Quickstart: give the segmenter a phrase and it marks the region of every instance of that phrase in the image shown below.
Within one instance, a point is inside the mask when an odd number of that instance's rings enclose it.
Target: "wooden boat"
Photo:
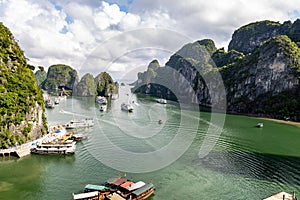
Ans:
[[[76,194],[73,193],[72,196],[73,194],[73,200],[97,200],[104,199],[104,198],[99,192],[95,191],[91,192]]]
[[[86,185],[84,189],[85,193],[73,195],[73,199],[76,200],[90,199],[95,200],[95,199],[116,200],[144,200],[151,196],[154,192],[155,188],[153,184],[151,183],[147,184],[141,181],[135,183],[123,177],[116,177],[108,179],[105,183],[104,186],[100,185],[94,185],[90,184]]]
[[[144,200],[151,196],[154,192],[155,188],[153,184],[152,183],[148,183],[150,184],[147,184],[132,192],[131,196],[130,194],[130,199],[135,200]]]

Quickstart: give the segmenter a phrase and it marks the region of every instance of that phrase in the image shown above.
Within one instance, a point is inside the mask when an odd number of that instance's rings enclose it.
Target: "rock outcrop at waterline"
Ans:
[[[18,45],[10,31],[0,22],[0,148],[8,148],[8,147],[22,144],[29,140],[39,137],[46,132],[46,126],[47,128],[46,119],[44,113],[44,101],[41,90],[38,87],[35,81],[33,72],[31,71],[32,67],[27,64],[26,59],[22,51]]]
[[[227,101],[226,107],[229,112],[235,113],[252,114],[278,118],[289,118],[300,122],[300,50],[298,46],[300,39],[299,34],[295,30],[299,30],[300,20],[295,22],[286,22],[282,24],[275,22],[267,21],[252,23],[243,27],[235,32],[229,46],[229,50],[227,53],[223,48],[217,49],[212,40],[201,40],[183,46],[179,51],[172,55],[164,67],[153,68],[149,66],[147,71],[139,74],[137,84],[133,91],[137,92],[148,93],[157,96],[176,100],[181,95],[193,89],[194,97],[189,101],[192,103],[198,103],[205,106],[211,106],[213,101]],[[220,74],[225,87],[225,94],[223,97],[220,92],[217,92],[222,85],[220,80],[216,79],[216,74]],[[165,79],[167,79],[172,88],[167,88],[159,84]],[[189,87],[182,87],[184,81],[189,82]],[[176,96],[172,95],[172,90],[179,91]],[[287,35],[281,35],[281,33],[287,33]]]

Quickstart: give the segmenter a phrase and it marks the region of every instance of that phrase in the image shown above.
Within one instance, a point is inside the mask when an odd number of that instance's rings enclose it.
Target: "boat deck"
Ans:
[[[282,199],[287,200],[296,200],[295,195],[290,194],[285,192],[282,192],[278,193],[274,195],[267,198],[261,200],[284,200]]]

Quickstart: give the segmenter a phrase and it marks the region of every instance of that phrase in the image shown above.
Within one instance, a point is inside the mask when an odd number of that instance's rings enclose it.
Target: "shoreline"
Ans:
[[[253,118],[259,119],[271,121],[283,124],[291,125],[296,127],[300,128],[300,122],[288,121],[276,119],[271,118],[259,117],[255,117]]]

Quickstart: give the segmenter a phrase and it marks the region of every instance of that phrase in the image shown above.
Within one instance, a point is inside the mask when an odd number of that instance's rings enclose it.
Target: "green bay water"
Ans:
[[[222,133],[212,151],[205,158],[199,158],[198,154],[210,122],[210,114],[184,110],[175,105],[165,105],[157,104],[154,98],[147,96],[137,96],[129,93],[128,87],[120,87],[120,99],[109,101],[106,112],[100,112],[93,98],[87,98],[69,97],[66,101],[62,101],[54,110],[47,110],[47,117],[50,125],[63,124],[74,118],[79,119],[90,117],[95,118],[96,124],[93,128],[74,131],[87,135],[88,139],[78,143],[75,154],[66,156],[56,156],[32,155],[19,159],[12,157],[0,158],[0,199],[6,200],[15,199],[37,200],[72,199],[72,193],[79,193],[86,184],[100,184],[112,176],[125,175],[123,171],[114,169],[122,168],[122,166],[109,167],[100,160],[104,157],[109,157],[113,163],[117,163],[118,156],[105,154],[116,146],[129,152],[140,153],[151,152],[167,145],[173,140],[180,131],[187,133],[192,132],[191,127],[195,127],[195,119],[200,122],[197,126],[197,133],[192,143],[182,156],[174,162],[164,168],[154,171],[142,173],[127,172],[126,177],[135,181],[141,180],[148,183],[151,179],[156,188],[155,194],[150,199],[155,200],[184,199],[261,199],[277,192],[284,191],[291,193],[295,191],[300,197],[300,129],[293,126],[248,117],[233,115],[226,115],[225,122]],[[134,102],[134,112],[129,114],[120,109],[121,102]],[[181,122],[183,116],[190,120],[190,124]],[[256,128],[255,125],[260,122],[264,123],[264,128]],[[104,134],[111,143],[104,142],[103,136]],[[163,119],[163,124],[158,124],[158,119]],[[147,137],[141,139],[139,135]],[[125,162],[127,158],[122,158]]]

